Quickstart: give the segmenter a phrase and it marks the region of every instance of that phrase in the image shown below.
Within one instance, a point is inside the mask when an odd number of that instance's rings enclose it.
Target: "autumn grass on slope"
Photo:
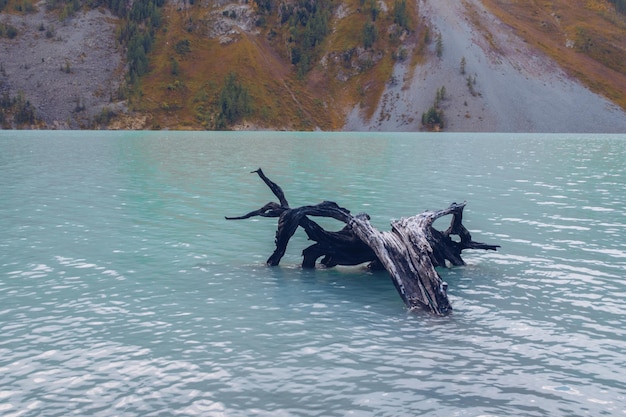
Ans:
[[[318,67],[317,70],[326,74],[326,86],[328,90],[328,96],[334,98],[334,104],[342,116],[357,104],[362,110],[362,115],[367,119],[371,118],[378,105],[387,83],[391,81],[395,62],[402,55],[400,51],[404,48],[411,49],[416,45],[405,45],[405,39],[416,32],[418,19],[416,6],[413,0],[395,0],[386,2],[386,10],[380,9],[374,12],[372,8],[380,8],[382,3],[369,0],[350,0],[342,2],[343,13],[335,19],[333,32],[327,39],[324,49],[329,58],[325,68]],[[367,25],[374,25],[376,34],[375,40],[363,55],[366,59],[360,61],[354,54],[356,50],[364,50],[364,32]],[[403,11],[404,21],[400,25],[394,17],[395,7],[404,2]],[[367,56],[379,57],[381,59],[368,61]],[[311,78],[315,78],[315,69]]]
[[[289,24],[281,23],[278,14],[256,10],[263,23],[250,30],[239,29],[226,41],[209,37],[201,25],[189,23],[206,21],[208,16],[223,13],[220,9],[196,5],[181,9],[166,4],[163,13],[165,23],[156,36],[153,51],[150,56],[150,71],[142,79],[133,100],[134,109],[150,115],[152,128],[201,129],[219,129],[220,96],[225,78],[232,73],[251,98],[251,113],[239,123],[226,128],[260,128],[306,130],[318,129],[334,130],[343,128],[345,114],[358,104],[370,117],[392,75],[394,61],[402,45],[402,41],[418,22],[414,0],[407,0],[405,28],[394,21],[393,9],[378,11],[374,21],[370,7],[380,4],[371,0],[348,0],[335,4],[343,10],[332,15],[331,22],[332,29],[319,45],[314,64],[304,77],[292,63]],[[370,22],[375,25],[377,37],[368,48],[364,48],[364,27]]]
[[[626,37],[626,17],[616,11],[614,6],[605,0],[483,0],[484,5],[504,22],[514,28],[518,34],[532,45],[538,47],[560,64],[568,73],[579,79],[594,91],[605,96],[626,110]]]
[[[224,81],[231,72],[250,94],[253,114],[250,118],[251,128],[261,128],[270,127],[309,130],[316,128],[330,128],[331,124],[325,113],[319,111],[319,101],[303,88],[288,64],[273,51],[264,39],[242,32],[237,34],[234,42],[223,44],[217,39],[208,38],[202,31],[186,30],[185,21],[191,18],[186,14],[168,5],[164,14],[168,16],[165,30],[158,34],[154,51],[151,55],[151,70],[141,81],[140,94],[135,98],[136,110],[151,114],[153,128],[202,129],[217,129],[216,118],[219,112],[219,99]],[[197,8],[196,13],[207,12]]]

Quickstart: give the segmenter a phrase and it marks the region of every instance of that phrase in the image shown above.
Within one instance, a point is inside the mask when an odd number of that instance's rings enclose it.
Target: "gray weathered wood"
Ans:
[[[275,242],[276,248],[266,263],[271,266],[277,266],[284,255],[289,241],[298,227],[302,227],[310,239],[317,242],[303,250],[303,268],[314,268],[318,258],[323,257],[322,264],[328,267],[339,265],[356,265],[367,262],[373,267],[385,267],[405,304],[409,309],[424,308],[438,315],[447,315],[452,309],[447,294],[447,286],[435,269],[439,266],[454,265],[465,265],[460,253],[466,249],[496,250],[498,246],[473,241],[470,233],[462,224],[462,214],[466,203],[453,203],[446,209],[431,211],[393,221],[389,232],[381,232],[370,224],[368,215],[364,213],[354,216],[348,210],[328,201],[313,205],[290,208],[281,188],[266,177],[260,168],[255,171],[281,203],[270,202],[259,209],[242,216],[225,218],[229,220],[244,219],[255,216],[278,217],[278,225]],[[308,217],[317,216],[334,218],[346,224],[344,228],[336,232],[326,231]],[[448,215],[452,216],[449,228],[442,232],[433,227],[434,220]],[[459,236],[460,241],[452,240],[451,235]]]

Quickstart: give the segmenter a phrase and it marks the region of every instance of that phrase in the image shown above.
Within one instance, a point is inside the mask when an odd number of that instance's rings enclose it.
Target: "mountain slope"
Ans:
[[[252,113],[233,126],[237,128],[300,129],[336,130],[343,127],[345,109],[357,104],[373,111],[393,68],[393,51],[403,45],[400,40],[381,35],[366,48],[362,44],[364,27],[372,20],[371,13],[356,0],[342,1],[326,10],[327,33],[323,36],[316,35],[310,24],[321,12],[308,10],[308,5],[316,3],[298,0],[288,3],[290,11],[278,10],[277,2],[270,10],[260,10],[257,3],[224,2],[220,4],[206,6],[169,3],[164,7],[165,29],[156,36],[154,51],[151,55],[152,71],[141,80],[141,96],[133,102],[136,110],[150,115],[152,127],[203,128],[218,128],[224,80],[231,74],[235,74],[237,80],[250,96]],[[380,11],[374,24],[378,31],[409,32],[394,23],[391,14]],[[318,36],[312,46],[304,46],[308,36]],[[183,41],[189,49],[182,53],[175,48]],[[310,63],[303,66],[305,57]],[[408,16],[415,19],[413,11]]]
[[[623,110],[603,97],[596,94],[568,74],[540,49],[536,48],[518,36],[513,29],[497,19],[477,0],[470,0],[446,3],[427,0],[420,2],[420,12],[436,33],[441,33],[443,47],[440,58],[431,50],[432,58],[412,72],[403,67],[395,69],[407,80],[403,86],[388,88],[377,110],[377,116],[366,121],[354,111],[348,119],[346,130],[361,130],[411,131],[419,129],[421,124],[420,115],[436,100],[437,90],[445,87],[446,97],[438,104],[444,114],[444,129],[450,131],[567,132],[626,132],[626,115]]]
[[[24,126],[80,128],[219,129],[360,130],[414,131],[428,129],[453,131],[626,132],[626,40],[626,20],[607,0],[457,0],[444,2],[432,0],[237,0],[201,1],[167,0],[157,13],[161,21],[151,36],[147,72],[138,78],[125,77],[122,69],[127,45],[117,43],[124,20],[101,9],[80,11],[73,17],[59,16],[59,9],[48,11],[43,0],[29,11],[20,8],[30,0],[11,0],[0,15],[0,24],[11,24],[18,28],[16,38],[0,37],[1,59],[0,89],[7,97],[19,94],[33,104],[39,123]],[[15,109],[3,110],[4,127],[16,126],[10,119]],[[44,36],[41,26],[63,33],[51,39]],[[22,50],[38,51],[36,62]],[[152,0],[134,0],[150,6]],[[64,61],[70,71],[62,72]]]

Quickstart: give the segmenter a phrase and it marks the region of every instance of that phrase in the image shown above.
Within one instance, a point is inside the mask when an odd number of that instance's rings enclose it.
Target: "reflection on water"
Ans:
[[[625,199],[626,141],[617,136],[339,134],[127,132],[9,132],[0,134],[0,358],[0,415],[11,416],[123,415],[128,416],[417,416],[549,416],[622,415],[626,412],[626,384],[622,375],[626,360],[626,286]],[[391,219],[468,200],[464,220],[476,240],[502,245],[501,251],[467,253],[468,266],[442,271],[455,312],[445,319],[420,312],[408,314],[387,275],[355,268],[300,270],[300,251],[308,245],[305,234],[297,232],[280,267],[268,269],[263,263],[273,249],[276,218],[226,222],[223,216],[242,214],[275,198],[251,171],[259,166],[283,188],[292,207],[331,199],[355,212],[368,211],[377,227],[387,230]]]

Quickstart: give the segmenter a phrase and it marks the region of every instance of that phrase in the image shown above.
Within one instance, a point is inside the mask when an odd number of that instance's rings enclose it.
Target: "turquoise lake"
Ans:
[[[362,133],[0,131],[0,416],[34,416],[390,416],[626,416],[626,135]],[[297,231],[280,266],[269,268],[264,263],[274,249],[275,217],[228,221],[223,217],[242,215],[276,199],[253,171],[259,167],[283,189],[292,207],[332,200],[354,212],[369,212],[373,226],[389,231],[391,220],[467,200],[463,221],[475,240],[502,246],[497,252],[465,251],[466,266],[441,270],[454,311],[445,318],[407,310],[387,274],[358,267],[301,270],[301,251],[309,244],[303,231]],[[323,226],[336,231],[344,225],[333,220],[319,220]]]

